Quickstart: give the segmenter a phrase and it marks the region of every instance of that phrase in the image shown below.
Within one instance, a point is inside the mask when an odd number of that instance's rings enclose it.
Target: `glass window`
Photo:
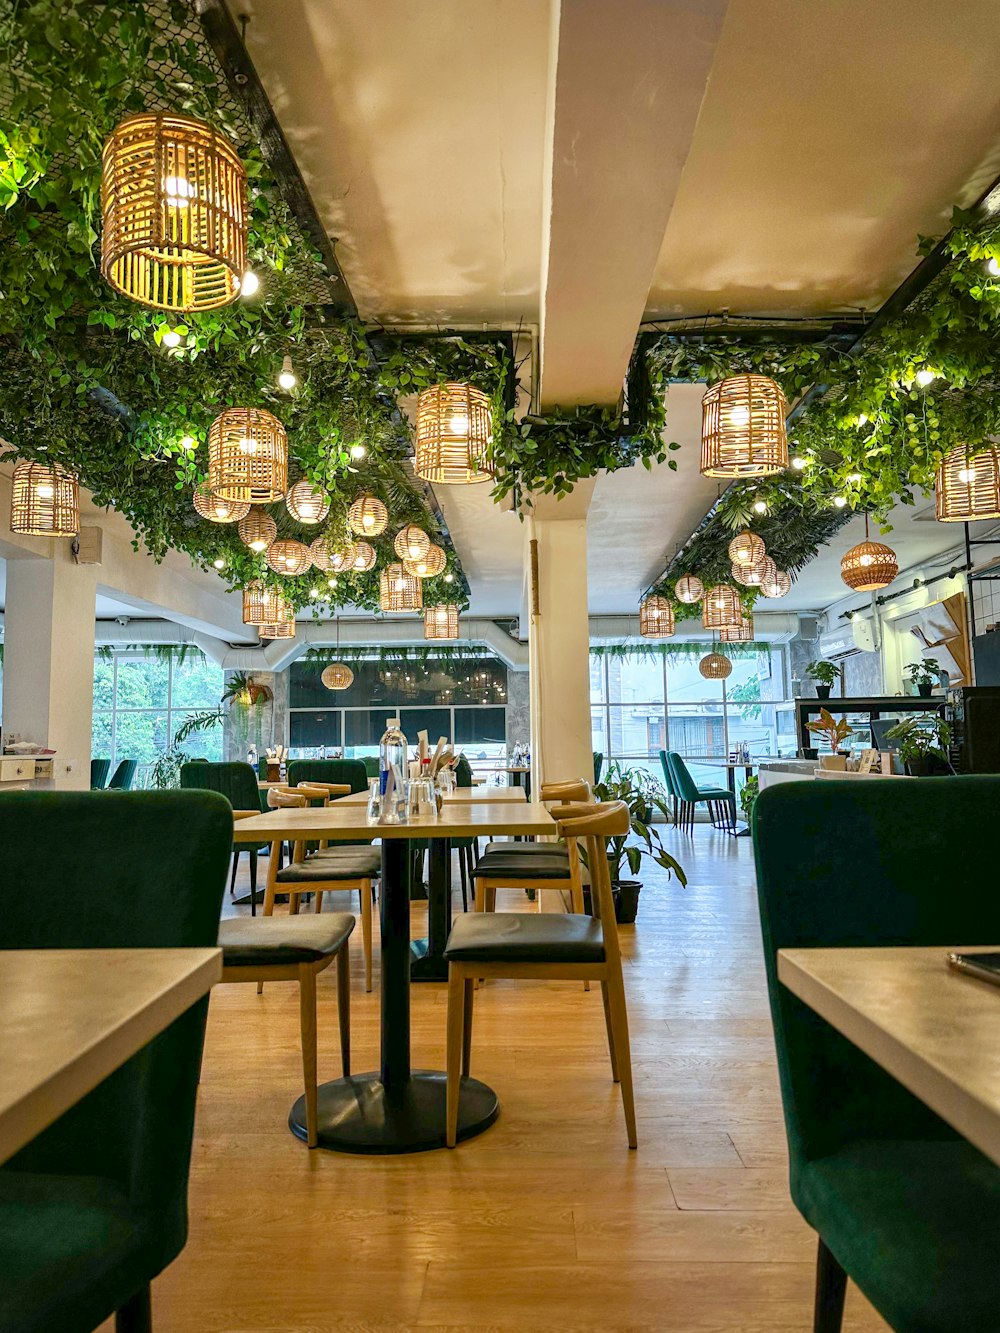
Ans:
[[[637,704],[628,706],[612,705],[607,709],[608,719],[608,753],[615,756],[658,756],[659,751],[665,745],[665,715],[663,706],[654,704]]]
[[[217,706],[225,687],[223,669],[200,653],[195,654],[187,653],[183,661],[174,661],[172,671],[170,702],[171,709],[187,708],[193,710],[205,710]]]
[[[607,658],[608,703],[637,703],[664,702],[664,681],[663,658],[657,655],[620,658],[614,657]]]
[[[434,747],[442,734],[450,744],[451,738],[451,708],[429,708],[417,709],[404,707],[400,712],[401,727],[410,747],[416,745],[418,732],[423,730],[427,731],[429,744]]]
[[[699,671],[700,655],[678,655],[666,657],[667,683],[667,701],[674,704],[691,701],[712,700],[722,701],[722,681],[707,680]]]
[[[461,707],[454,710],[455,724],[455,745],[467,752],[469,758],[501,758],[506,751],[506,709],[501,707]]]
[[[602,654],[591,653],[589,658],[590,674],[590,695],[592,702],[599,703],[606,702],[605,687],[605,658]]]
[[[289,745],[295,758],[316,757],[324,750],[340,749],[342,742],[341,729],[343,713],[337,708],[311,711],[300,710],[290,715]]]
[[[117,660],[117,668],[115,688],[115,708],[168,707],[170,661],[157,658],[146,658],[119,656]]]

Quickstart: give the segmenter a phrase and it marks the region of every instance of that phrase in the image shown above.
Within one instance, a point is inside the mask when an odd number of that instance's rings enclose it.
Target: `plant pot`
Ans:
[[[641,883],[638,881],[612,881],[612,893],[614,904],[616,922],[620,924],[632,924],[636,920]],[[585,913],[592,916],[592,907],[591,894],[589,885],[584,885],[583,889]]]
[[[819,757],[820,768],[829,771],[846,771],[847,756],[839,754],[825,754]]]
[[[817,684],[815,688],[816,690],[816,696],[818,699],[825,700],[829,699],[831,694],[832,686],[830,685]]]
[[[917,690],[919,697],[926,698],[932,697],[933,683],[919,683],[917,686]]]
[[[950,765],[939,757],[927,755],[917,758],[913,758],[905,761],[905,772],[912,777],[929,777],[950,775],[953,771]]]

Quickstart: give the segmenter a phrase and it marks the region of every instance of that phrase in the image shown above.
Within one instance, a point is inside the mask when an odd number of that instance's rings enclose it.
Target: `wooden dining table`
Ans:
[[[383,1154],[421,1151],[444,1146],[446,1077],[443,1071],[410,1068],[410,989],[412,961],[410,934],[410,840],[429,840],[431,866],[428,945],[425,958],[447,978],[443,951],[450,928],[450,839],[458,837],[491,837],[495,835],[552,835],[556,823],[544,805],[523,801],[447,801],[438,817],[416,818],[404,824],[369,823],[366,806],[346,798],[321,806],[272,810],[234,822],[234,841],[354,841],[365,838],[381,839],[382,877],[380,900],[381,948],[381,1057],[379,1070],[329,1082],[318,1089],[319,1146],[357,1153]],[[498,1098],[490,1086],[472,1078],[462,1080],[459,1114],[459,1138],[468,1138],[486,1130],[500,1112]],[[304,1097],[292,1106],[288,1125],[299,1138],[306,1139]]]

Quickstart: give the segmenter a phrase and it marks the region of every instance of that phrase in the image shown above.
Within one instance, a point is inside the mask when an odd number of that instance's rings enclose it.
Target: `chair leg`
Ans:
[[[571,910],[573,914],[584,915],[585,911],[583,890],[581,878],[577,878],[571,885],[570,895],[571,901]],[[590,988],[590,984],[589,980],[584,980],[583,985],[584,992],[589,992]]]
[[[249,855],[250,877],[250,896],[251,912],[252,916],[256,916],[257,892],[257,850],[250,850],[248,854]]]
[[[319,889],[314,892],[314,902],[313,906],[314,914],[320,914],[322,911],[322,905],[324,894],[324,890]]]
[[[235,883],[240,852],[234,848],[232,856],[232,864],[230,890],[231,897],[235,895]]]
[[[338,1010],[342,1063],[342,1073],[344,1078],[349,1077],[351,1068],[350,1045],[350,963],[349,942],[345,941],[337,957],[337,976]]]
[[[373,916],[371,882],[370,878],[361,882],[360,890],[362,935],[365,977],[365,989],[367,994],[372,991],[372,930]]]
[[[847,1278],[843,1269],[820,1237],[818,1242],[813,1332],[818,1333],[841,1333]]]
[[[607,1035],[613,1080],[616,1084],[620,1082],[614,1042],[614,1030],[611,1013],[607,981],[602,979],[601,985]]]
[[[634,1150],[637,1146],[637,1140],[630,1049],[626,1001],[623,980],[620,972],[614,971],[607,979],[608,999],[614,1036],[614,1046],[627,1131],[629,1147]]]
[[[462,1077],[469,1077],[471,1072],[471,1047],[475,989],[474,980],[466,978],[464,984],[463,1029],[462,1066]]]
[[[474,911],[481,912],[485,911],[485,881],[481,878],[477,876],[474,880]]]
[[[148,1284],[135,1293],[115,1314],[115,1333],[152,1333],[151,1302],[151,1290]]]
[[[317,1145],[317,1024],[316,979],[312,966],[303,964],[299,969],[300,1005],[300,1027],[306,1111],[307,1143],[310,1148]]]
[[[466,860],[466,849],[463,847],[458,847],[458,856],[460,876],[460,883],[464,912],[468,912],[468,880]]]
[[[464,1024],[466,979],[459,969],[451,967],[449,971],[447,1014],[446,1146],[453,1149],[456,1145],[460,1089],[460,1075],[464,1044]]]

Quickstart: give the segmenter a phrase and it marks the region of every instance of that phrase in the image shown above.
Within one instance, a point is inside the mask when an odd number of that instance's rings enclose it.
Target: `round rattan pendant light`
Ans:
[[[262,640],[271,640],[289,638],[293,638],[295,634],[295,612],[288,607],[286,616],[274,622],[263,623],[257,626],[258,634]]]
[[[765,544],[761,538],[747,529],[737,534],[729,544],[728,549],[729,558],[734,565],[753,566],[765,557],[766,553]]]
[[[775,568],[773,577],[765,577],[760,584],[760,591],[765,598],[776,599],[783,597],[790,591],[792,584],[791,576],[785,571]]]
[[[283,498],[287,485],[287,436],[283,426],[271,413],[263,409],[236,407],[227,409],[216,418],[209,430],[209,485],[214,492],[228,499],[261,503],[267,503]]]
[[[640,604],[640,636],[652,639],[671,637],[674,633],[675,625],[673,608],[668,600],[660,596],[652,595],[644,598]]]
[[[777,568],[772,558],[765,555],[752,565],[748,566],[733,564],[731,568],[732,575],[736,582],[747,587],[760,587],[777,574]]]
[[[273,519],[260,508],[252,507],[245,517],[239,520],[237,529],[239,537],[250,549],[259,554],[267,550],[277,536],[277,526]]]
[[[718,584],[706,591],[703,602],[702,623],[705,628],[717,629],[738,624],[742,616],[742,608],[738,591],[734,586],[725,584]]]
[[[312,561],[316,568],[324,572],[341,573],[354,568],[358,548],[356,544],[343,535],[339,536],[328,533],[315,538],[309,549]]]
[[[354,572],[369,572],[375,567],[377,556],[374,547],[365,541],[360,540],[354,544],[355,556],[351,567]]]
[[[935,519],[944,522],[965,522],[1000,518],[1000,450],[992,447],[973,454],[963,445],[948,451],[937,471],[935,481]]]
[[[349,688],[354,681],[355,676],[352,668],[345,663],[338,661],[333,661],[322,671],[321,678],[323,685],[329,690],[341,690]],[[339,658],[339,616],[336,621],[336,651]]]
[[[455,604],[444,604],[438,606],[426,608],[424,612],[424,640],[456,640],[459,636],[459,607]]]
[[[687,604],[693,604],[703,599],[705,590],[701,579],[693,575],[684,575],[677,581],[674,591],[678,601]]]
[[[75,476],[60,465],[21,459],[15,464],[12,482],[10,517],[11,532],[26,535],[73,538],[79,534],[79,485]]]
[[[410,524],[399,530],[394,539],[394,549],[397,556],[402,560],[407,560],[414,562],[424,559],[429,551],[431,543],[428,534],[416,525]]]
[[[287,492],[285,498],[286,507],[293,518],[304,525],[312,526],[321,522],[327,517],[330,509],[330,500],[326,493],[307,480],[303,479],[293,485]]]
[[[856,591],[873,591],[881,589],[892,583],[899,571],[896,553],[889,546],[868,540],[868,517],[866,513],[865,517],[866,539],[848,550],[841,559],[841,576],[846,585]]]
[[[279,590],[266,584],[259,580],[254,580],[243,589],[243,623],[258,625],[258,624],[274,622],[287,617],[287,608],[285,600]]]
[[[492,415],[488,397],[484,393],[468,384],[446,383],[425,389],[419,394],[417,403],[414,470],[419,477],[432,483],[461,484],[482,482],[493,479],[493,469],[488,456],[492,433]]]
[[[729,658],[714,651],[699,661],[699,672],[706,680],[725,680],[732,672],[732,663]]]
[[[201,517],[213,522],[223,524],[237,522],[248,515],[251,507],[249,502],[229,500],[214,494],[207,481],[196,486],[193,495],[193,504],[196,511]]]
[[[789,465],[786,425],[788,405],[781,387],[771,378],[755,374],[731,376],[711,386],[704,395],[702,406],[702,438],[700,471],[706,476],[732,478],[763,476],[784,471]]]
[[[719,640],[724,643],[749,642],[753,640],[753,622],[751,616],[745,616],[737,626],[726,626],[719,630]]]
[[[447,562],[447,557],[444,549],[432,542],[426,555],[416,560],[403,559],[404,568],[410,573],[421,579],[435,577],[444,572]]]
[[[301,575],[309,571],[312,565],[312,559],[309,546],[296,540],[280,540],[272,543],[267,552],[266,558],[268,566],[276,573],[293,576]]]
[[[384,612],[418,611],[422,609],[422,583],[420,579],[406,572],[401,563],[392,563],[380,572],[380,607]]]
[[[388,512],[384,503],[375,496],[362,492],[353,502],[348,510],[347,521],[351,532],[368,539],[379,536],[384,532],[388,524]]]
[[[115,290],[145,306],[179,312],[204,311],[228,305],[237,297],[246,267],[247,176],[236,150],[226,138],[204,122],[178,114],[142,112],[121,121],[104,145],[101,191],[102,223],[101,272]]]

